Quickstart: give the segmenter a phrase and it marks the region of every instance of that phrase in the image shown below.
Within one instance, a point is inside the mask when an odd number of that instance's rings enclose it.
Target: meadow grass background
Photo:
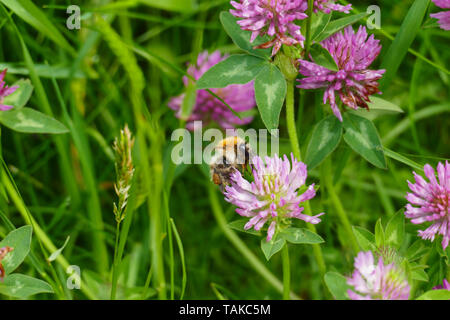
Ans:
[[[108,298],[111,284],[110,270],[114,252],[115,224],[113,212],[115,171],[112,143],[126,122],[136,137],[135,164],[140,179],[133,193],[132,207],[125,223],[129,225],[119,280],[118,298],[164,298],[157,286],[162,281],[167,283],[167,297],[179,298],[182,289],[184,265],[187,273],[185,299],[235,298],[240,299],[279,299],[281,295],[235,248],[218,224],[216,217],[222,212],[228,222],[238,218],[233,206],[227,204],[198,165],[174,167],[170,165],[171,132],[181,125],[167,105],[168,100],[184,90],[181,78],[188,62],[195,61],[198,52],[219,50],[224,53],[240,52],[223,30],[219,20],[219,13],[230,8],[229,1],[62,1],[53,1],[32,1],[46,17],[26,22],[0,0],[0,69],[8,68],[8,84],[20,78],[30,78],[35,89],[28,106],[54,116],[70,129],[69,134],[55,136],[19,134],[2,127],[1,140],[4,158],[29,212],[55,246],[60,248],[70,234],[70,240],[63,252],[64,258],[72,265],[80,266],[85,286],[98,298]],[[384,88],[382,98],[400,106],[405,113],[380,115],[374,120],[384,145],[420,165],[428,163],[435,167],[437,162],[450,158],[450,119],[449,74],[408,52],[389,86]],[[404,205],[408,179],[412,179],[412,167],[388,157],[388,170],[376,169],[342,143],[332,157],[334,182],[339,196],[352,224],[372,230],[379,216],[384,223]],[[321,189],[311,204],[314,212],[327,212],[316,229],[326,242],[321,245],[328,271],[336,270],[347,275],[351,272],[354,254],[326,192]],[[310,246],[291,246],[292,291],[304,299],[326,299],[331,297],[323,282]],[[383,50],[371,69],[378,69],[392,43],[389,35],[396,36],[413,1],[386,1],[353,1],[353,6],[362,12],[371,4],[380,5],[382,29],[373,31],[382,44]],[[435,27],[421,27],[410,48],[444,69],[450,69],[450,33]],[[311,129],[329,108],[321,104],[321,93],[307,93],[307,102],[301,121],[299,141],[304,154]],[[64,263],[52,262],[52,269],[46,265],[41,246],[48,255],[49,248],[33,234],[32,252],[48,276],[65,283],[67,277]],[[267,264],[259,246],[259,239],[239,232],[239,237],[262,264],[281,280],[281,255],[276,255]],[[17,227],[25,224],[24,207],[12,201],[8,203],[0,196],[0,210]],[[80,30],[68,30],[66,7],[71,4],[79,4],[83,17]],[[70,290],[58,294],[40,294],[38,298],[86,298],[86,292]],[[283,111],[280,119],[281,151],[291,153]],[[28,257],[19,272],[43,278]],[[319,182],[320,166],[310,172],[308,183]],[[182,260],[173,224],[179,234],[183,248],[185,264]],[[250,126],[257,129],[265,127],[258,115]],[[9,232],[4,222],[0,227],[0,239]],[[414,235],[418,228],[407,222],[407,231]],[[438,284],[441,279],[431,279],[426,289]],[[163,237],[162,245],[156,245],[158,237]]]

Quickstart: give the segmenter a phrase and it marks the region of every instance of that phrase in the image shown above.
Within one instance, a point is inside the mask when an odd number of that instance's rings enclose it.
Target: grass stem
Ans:
[[[297,135],[297,131],[296,126],[294,108],[294,81],[288,81],[287,84],[286,111],[286,118],[288,130],[289,137],[294,156],[297,160],[301,161],[301,153]],[[319,269],[321,275],[324,275],[326,271],[326,267],[322,251],[319,244],[313,244],[313,253]],[[311,215],[311,208],[309,202],[305,202],[304,205],[305,210],[305,214]],[[311,232],[316,232],[315,226],[307,222],[307,227]]]
[[[282,252],[282,256],[283,276],[283,300],[289,300],[290,296],[290,282],[291,280],[290,267],[289,250],[287,242],[283,247]]]
[[[346,212],[343,206],[341,201],[336,193],[332,179],[333,175],[332,174],[331,161],[329,158],[324,161],[323,168],[324,172],[322,176],[328,193],[330,197],[335,209],[342,224],[355,254],[359,251],[359,246],[353,233],[351,225]]]
[[[116,294],[118,275],[118,269],[117,271],[118,265],[118,251],[120,232],[120,222],[117,222],[116,226],[115,241],[114,257],[113,261],[112,272],[112,281],[111,294],[110,298],[111,300],[115,300]]]

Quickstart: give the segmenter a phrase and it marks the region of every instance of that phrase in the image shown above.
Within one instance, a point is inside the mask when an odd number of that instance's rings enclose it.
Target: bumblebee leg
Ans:
[[[217,185],[221,185],[222,183],[221,179],[220,178],[219,174],[215,173],[212,175],[212,179],[213,183]]]

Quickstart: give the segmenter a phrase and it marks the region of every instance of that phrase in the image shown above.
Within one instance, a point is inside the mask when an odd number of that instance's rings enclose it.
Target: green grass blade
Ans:
[[[181,12],[184,13],[194,11],[197,7],[198,5],[196,0],[140,0],[141,3],[149,6],[169,11]]]
[[[48,37],[62,48],[66,50],[73,55],[76,54],[74,50],[71,46],[58,30],[47,17],[32,1],[28,0],[0,0],[0,1],[17,15],[40,32]]]
[[[434,116],[436,116],[442,113],[446,113],[450,112],[450,103],[444,103],[442,104],[430,106],[414,113],[413,118],[414,122]],[[387,146],[389,144],[396,138],[400,135],[410,127],[410,118],[406,118],[401,121],[393,128],[389,132],[386,136],[383,137],[382,141],[383,145]]]
[[[399,68],[418,32],[428,7],[430,0],[415,0],[403,22],[393,42],[384,57],[381,65],[381,69],[386,69],[386,72],[380,82],[381,91],[387,88],[396,75]]]
[[[187,281],[187,272],[185,258],[184,250],[182,241],[175,224],[174,220],[170,217],[170,222],[175,239],[176,240],[179,251],[182,268],[182,285],[181,289],[180,300],[183,300],[185,292]]]
[[[387,148],[384,148],[385,154],[388,157],[402,163],[407,165],[417,170],[422,171],[424,170],[422,166],[412,160],[411,160],[406,157]]]

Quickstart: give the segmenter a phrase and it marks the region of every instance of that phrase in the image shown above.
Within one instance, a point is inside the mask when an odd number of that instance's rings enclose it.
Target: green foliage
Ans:
[[[327,272],[324,277],[324,280],[326,284],[328,289],[333,296],[336,300],[348,300],[348,296],[347,291],[350,287],[347,283],[347,279],[343,276],[340,274],[336,272]]]
[[[59,134],[68,133],[69,131],[63,124],[53,118],[33,109],[27,108],[23,108],[18,110],[13,109],[9,111],[3,112],[0,113],[0,123],[9,128],[13,130],[18,132],[29,133],[36,133]]]
[[[13,271],[19,267],[30,252],[32,233],[32,227],[28,225],[11,231],[0,243],[0,249],[7,246],[13,249],[10,251],[1,262],[5,271],[5,278],[2,284],[0,282],[0,293],[9,296],[23,299],[35,294],[42,293],[53,293],[53,289],[47,282],[25,275],[16,273],[12,274]]]
[[[272,239],[271,241],[267,242],[265,235],[261,232],[253,229],[245,230],[244,227],[248,220],[249,219],[239,219],[229,223],[228,226],[233,229],[239,231],[243,232],[260,237],[262,237],[261,244],[261,248],[267,260],[270,260],[271,257],[282,249],[286,242],[293,244],[316,244],[323,243],[324,239],[317,234],[309,230],[302,228],[290,227],[279,230]]]
[[[44,78],[66,79],[72,77],[76,79],[84,79],[87,77],[86,73],[82,70],[77,70],[73,71],[68,65],[53,65],[34,63],[33,67],[39,77]],[[30,73],[30,71],[20,63],[14,63],[0,62],[0,69],[2,70],[6,68],[8,69],[8,74],[15,74],[24,76],[28,76]],[[95,73],[91,76],[95,77]],[[8,95],[5,100],[9,98]]]
[[[389,48],[384,57],[381,68],[387,70],[380,82],[380,86],[382,90],[388,86],[389,86],[394,77],[408,50],[420,29],[421,25],[429,4],[431,0],[415,0],[408,12],[395,39]]]
[[[67,245],[70,239],[70,236],[68,236],[65,241],[62,247],[59,248],[49,256],[47,260],[50,262],[54,261],[56,260],[58,256],[60,256],[62,252]]]
[[[254,56],[242,55],[232,56],[212,68],[201,77],[198,82],[198,88],[222,88],[231,84],[244,84],[254,79],[255,97],[262,120],[268,130],[278,128],[279,117],[286,94],[286,81],[282,73],[275,65],[265,62],[260,58],[267,58],[271,56],[268,50],[254,49],[255,43],[250,43],[250,32],[244,31],[237,25],[236,18],[227,12],[221,12],[220,18],[225,30],[235,43],[243,50]]]
[[[426,292],[416,299],[417,300],[450,300],[450,290],[442,289],[438,290],[431,290]]]
[[[314,128],[310,142],[309,142],[305,158],[305,162],[310,170],[318,165],[337,148],[342,138],[343,128],[342,124],[334,115],[330,115],[319,122]]]
[[[423,240],[419,239],[418,239],[408,248],[405,255],[408,260],[410,261],[414,261],[419,259],[429,252],[430,249],[424,244]]]
[[[33,86],[28,79],[21,79],[13,84],[12,86],[18,86],[18,89],[12,94],[6,97],[3,102],[5,104],[11,105],[15,108],[9,111],[0,113],[0,123],[13,130],[18,132],[29,133],[39,133],[58,134],[67,133],[68,129],[63,124],[49,116],[46,115],[38,111],[28,108],[24,108],[33,93]]]
[[[373,251],[376,249],[375,240],[375,236],[369,231],[361,227],[353,226],[353,232],[360,246],[362,251]]]
[[[68,42],[62,35],[55,26],[47,17],[32,1],[28,0],[1,0],[0,2],[12,10],[16,14],[21,18],[34,27],[43,34],[47,36],[60,46],[71,53],[75,53],[73,49]]]
[[[372,96],[371,98],[371,102],[368,103],[369,109],[371,111],[381,111],[389,113],[403,113],[404,111],[397,105],[393,103],[376,96]]]
[[[185,120],[187,120],[191,114],[195,105],[196,100],[197,96],[197,84],[193,81],[189,79],[184,98],[182,103],[181,110],[181,118]]]
[[[380,247],[385,245],[385,234],[381,221],[381,219],[378,219],[375,226],[375,242],[377,247]]]
[[[5,271],[7,275],[13,272],[24,260],[28,254],[30,250],[32,231],[32,227],[28,225],[17,229],[10,232],[0,243],[0,248],[6,247],[6,246],[10,247],[14,250],[8,254],[2,261]]]
[[[195,0],[140,0],[143,4],[157,8],[163,9],[164,10],[180,12],[189,12],[194,10],[198,5],[197,1]]]
[[[359,116],[350,113],[346,113],[343,118],[343,124],[345,132],[344,137],[345,142],[356,152],[369,162],[379,168],[385,169],[387,166],[381,142],[375,125],[369,120]]]
[[[286,80],[280,70],[274,65],[269,64],[264,66],[260,73],[256,77],[254,86],[255,88],[255,97],[262,120],[268,130],[279,128],[278,127],[281,110],[285,99],[287,88]]]
[[[52,287],[46,282],[26,275],[20,274],[10,274],[5,280],[2,284],[0,282],[0,293],[8,296],[17,298],[21,299],[25,299],[32,295],[40,293],[53,293]]]
[[[339,68],[336,63],[334,59],[328,51],[319,44],[313,44],[310,49],[310,53],[314,62],[317,64],[326,68],[333,71],[339,71]]]
[[[342,18],[329,22],[323,30],[323,31],[317,34],[315,38],[312,39],[316,42],[320,42],[324,40],[333,34],[337,32],[338,32],[346,27],[355,23],[367,16],[367,13],[358,13],[360,14],[350,15]]]
[[[400,209],[395,215],[391,217],[386,227],[385,234],[385,240],[387,245],[395,247],[399,249],[404,239],[405,229],[405,222],[404,209]]]
[[[233,55],[209,69],[197,82],[197,89],[216,88],[223,88],[231,84],[245,84],[255,79],[260,72],[268,65],[268,63],[257,57],[249,55]]]
[[[321,12],[319,12],[314,16],[312,25],[311,26],[312,39],[317,39],[322,32],[323,32],[330,22],[331,18],[332,18],[332,14],[325,14]]]
[[[429,278],[427,274],[423,268],[424,268],[423,266],[419,266],[417,270],[412,270],[411,273],[411,278],[414,280],[425,282],[429,282]]]
[[[389,149],[385,148],[384,147],[385,154],[386,156],[395,160],[401,163],[403,163],[416,170],[419,172],[423,171],[423,166],[421,166],[414,161]]]
[[[272,241],[267,241],[266,238],[261,239],[261,250],[263,251],[265,258],[269,261],[273,255],[282,250],[282,248],[286,245],[286,241],[284,237],[279,236],[281,235],[276,235],[270,240]]]
[[[279,232],[279,236],[283,238],[288,242],[294,244],[316,244],[324,242],[323,238],[311,231],[303,228],[288,227],[290,228],[283,229]]]

